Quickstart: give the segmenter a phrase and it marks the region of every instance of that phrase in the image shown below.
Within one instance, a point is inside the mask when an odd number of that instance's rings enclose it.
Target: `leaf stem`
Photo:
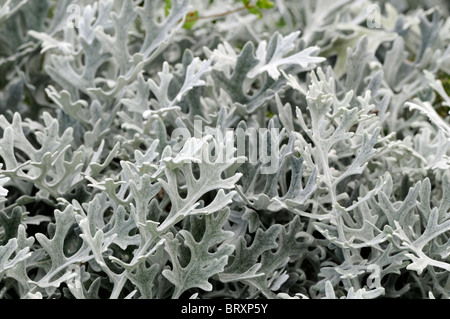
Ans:
[[[193,18],[186,17],[185,23],[195,22],[195,21],[199,20],[203,20],[210,19],[219,18],[235,13],[245,10],[247,10],[257,8],[253,5],[250,5],[250,1],[248,4],[239,8],[221,13],[217,14],[214,14],[206,16],[200,16]]]

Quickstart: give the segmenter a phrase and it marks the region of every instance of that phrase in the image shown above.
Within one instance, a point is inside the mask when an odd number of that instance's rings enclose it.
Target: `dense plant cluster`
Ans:
[[[288,0],[170,0],[44,0],[3,0],[0,5],[0,298],[404,298],[450,298],[450,6],[448,1]]]

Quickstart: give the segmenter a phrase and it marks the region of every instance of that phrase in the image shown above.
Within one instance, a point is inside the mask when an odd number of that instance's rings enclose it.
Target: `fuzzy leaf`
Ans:
[[[162,273],[168,280],[174,284],[176,288],[173,297],[177,298],[186,290],[190,288],[197,287],[207,291],[212,291],[212,286],[207,280],[215,274],[222,272],[228,261],[229,255],[233,252],[234,247],[230,245],[218,245],[232,236],[231,232],[222,231],[222,228],[228,217],[229,213],[225,211],[219,211],[215,217],[213,213],[193,220],[197,223],[204,223],[204,232],[200,241],[196,241],[190,232],[184,230],[179,233],[183,238],[184,244],[190,249],[190,262],[185,266],[181,266],[178,260],[178,247],[181,243],[178,239],[168,235],[165,249],[169,253],[173,266],[172,270],[164,270]],[[209,250],[216,247],[218,248],[211,254]]]

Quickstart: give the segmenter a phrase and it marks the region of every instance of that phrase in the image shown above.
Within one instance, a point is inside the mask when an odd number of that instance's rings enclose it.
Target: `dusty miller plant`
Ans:
[[[58,1],[2,0],[0,6],[0,298],[142,298],[450,298],[450,23],[448,1],[374,1],[324,0],[312,1],[278,0],[274,1],[140,0]]]

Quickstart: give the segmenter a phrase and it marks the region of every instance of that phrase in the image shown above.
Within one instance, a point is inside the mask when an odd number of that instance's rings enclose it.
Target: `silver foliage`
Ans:
[[[117,298],[144,299],[195,296],[202,298],[379,298],[449,298],[450,244],[450,21],[448,1],[328,1],[276,0],[260,19],[235,1],[183,0],[160,0],[42,1],[7,1],[0,5],[0,298]],[[182,28],[195,9],[201,17],[191,28]]]

